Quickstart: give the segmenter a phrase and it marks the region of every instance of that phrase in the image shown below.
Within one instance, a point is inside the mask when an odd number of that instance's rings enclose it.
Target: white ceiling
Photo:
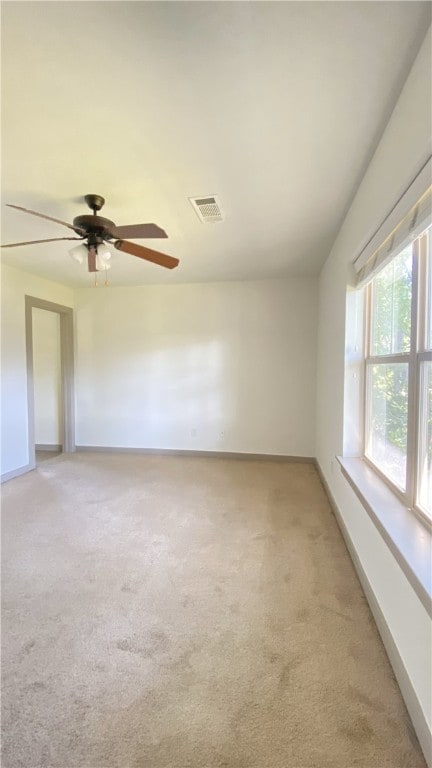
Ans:
[[[70,222],[75,216],[89,212],[82,198],[91,191],[107,198],[102,214],[119,225],[154,221],[167,231],[169,240],[137,241],[180,258],[180,266],[172,272],[112,249],[111,285],[137,285],[145,283],[251,279],[318,273],[390,114],[430,22],[430,3],[422,2],[2,2],[2,243],[74,235],[64,227],[3,207],[12,202]],[[3,250],[2,261],[70,285],[90,284],[88,271],[68,258],[68,250],[74,243],[61,242]],[[221,224],[201,224],[187,197],[218,194],[226,218]]]

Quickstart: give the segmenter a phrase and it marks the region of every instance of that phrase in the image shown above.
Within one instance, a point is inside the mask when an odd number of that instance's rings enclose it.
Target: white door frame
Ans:
[[[62,395],[61,400],[61,437],[62,451],[68,453],[75,451],[75,419],[74,396],[74,348],[73,325],[73,309],[68,307],[31,296],[25,295],[25,304],[26,350],[27,372],[28,429],[29,469],[34,469],[36,465],[35,450],[35,408],[34,385],[33,344],[33,307],[57,313],[60,318],[60,350]]]

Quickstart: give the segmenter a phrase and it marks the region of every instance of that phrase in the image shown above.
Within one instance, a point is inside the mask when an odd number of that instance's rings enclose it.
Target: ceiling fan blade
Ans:
[[[122,226],[115,226],[110,230],[110,234],[114,237],[119,239],[130,238],[134,239],[145,238],[166,238],[168,237],[165,231],[154,223],[148,223],[146,224],[142,224]]]
[[[42,243],[69,240],[67,241],[76,240],[82,240],[85,238],[73,237],[62,237],[58,238],[54,238],[39,240],[22,242],[9,244],[0,245],[1,248],[8,248],[26,245]]]
[[[88,249],[88,271],[92,273],[94,273],[98,271],[96,265],[96,254],[97,256],[96,250],[94,246],[90,246]]]
[[[170,256],[134,243],[121,240],[119,240],[114,243],[115,248],[121,251],[126,252],[137,257],[170,269],[176,268],[179,263],[178,259]]]
[[[48,216],[26,208],[12,204],[6,204],[7,206],[30,214],[48,220],[55,222],[67,227],[72,230],[82,232],[84,236],[87,233],[82,228],[74,226],[56,218]]]

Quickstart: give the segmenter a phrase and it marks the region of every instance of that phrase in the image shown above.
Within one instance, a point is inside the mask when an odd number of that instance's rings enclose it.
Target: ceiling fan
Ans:
[[[116,226],[113,222],[98,215],[105,202],[105,198],[95,194],[87,194],[84,198],[89,208],[93,211],[93,215],[81,215],[74,218],[71,224],[35,211],[27,209],[16,205],[6,204],[10,207],[60,224],[74,231],[80,237],[62,237],[8,244],[0,246],[4,248],[64,240],[81,240],[87,251],[88,272],[97,272],[100,268],[106,268],[106,263],[101,267],[101,261],[98,257],[98,248],[101,253],[104,241],[112,244],[118,250],[169,269],[175,268],[180,263],[178,259],[162,253],[128,241],[122,238],[144,239],[151,238],[167,238],[166,232],[154,223],[120,226]],[[109,252],[104,255],[110,256]]]

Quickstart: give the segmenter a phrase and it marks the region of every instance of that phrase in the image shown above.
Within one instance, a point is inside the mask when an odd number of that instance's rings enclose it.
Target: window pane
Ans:
[[[418,492],[417,503],[428,515],[432,517],[432,473],[431,469],[432,463],[432,362],[424,362],[421,366],[420,389],[419,461],[418,476]]]
[[[408,364],[402,363],[382,364],[370,366],[368,370],[368,395],[367,410],[368,414],[367,443],[366,453],[384,474],[403,490],[406,489],[407,424],[408,408]]]
[[[377,276],[373,281],[372,288],[371,352],[373,356],[409,352],[410,348],[411,313],[412,273],[412,245],[410,245],[398,256],[391,261]]]

